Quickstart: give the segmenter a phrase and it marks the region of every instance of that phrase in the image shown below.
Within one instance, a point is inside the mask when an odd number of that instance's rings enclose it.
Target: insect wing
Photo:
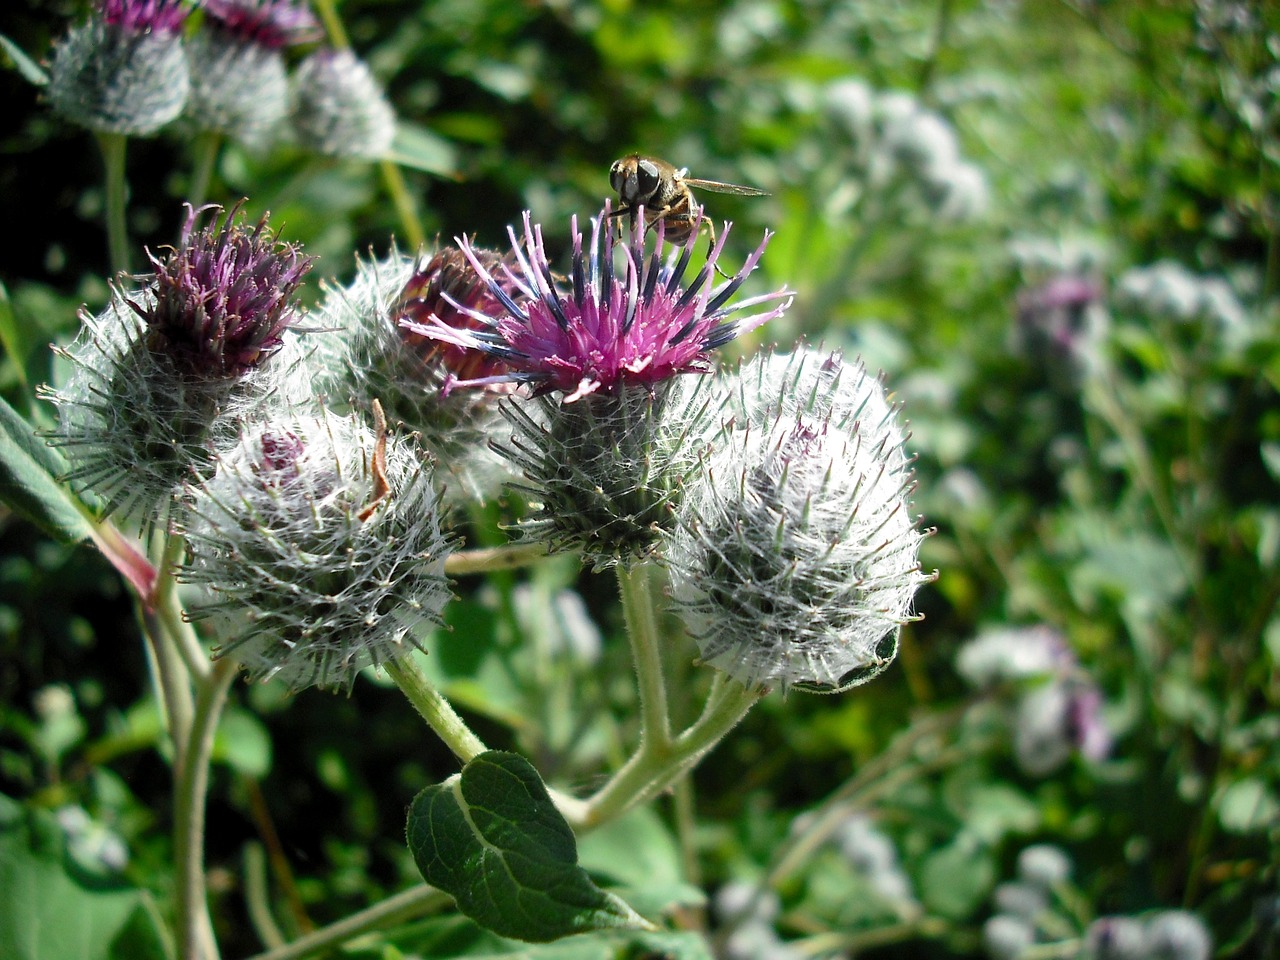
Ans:
[[[743,196],[769,196],[768,192],[756,188],[740,185],[688,177],[682,177],[684,183],[688,186],[716,193]]]

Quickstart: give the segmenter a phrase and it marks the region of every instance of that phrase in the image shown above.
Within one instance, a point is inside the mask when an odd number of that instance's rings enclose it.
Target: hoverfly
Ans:
[[[610,170],[610,184],[619,196],[620,208],[608,214],[610,218],[628,215],[630,225],[634,227],[639,208],[643,207],[646,231],[660,221],[663,225],[665,238],[675,244],[687,239],[702,208],[693,198],[692,187],[718,193],[742,196],[768,196],[767,192],[752,187],[689,177],[686,168],[678,168],[665,161],[636,153],[625,156],[614,162]],[[710,220],[704,220],[710,234],[711,248],[715,243],[714,226]],[[715,264],[715,269],[723,278],[728,276]]]

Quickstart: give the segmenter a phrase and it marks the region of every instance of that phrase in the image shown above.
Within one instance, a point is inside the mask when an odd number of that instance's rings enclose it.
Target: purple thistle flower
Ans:
[[[451,248],[439,252],[413,273],[391,308],[391,315],[397,322],[402,341],[420,356],[424,369],[432,376],[450,376],[456,380],[490,382],[495,393],[504,394],[514,388],[503,382],[491,383],[500,375],[509,372],[509,366],[490,351],[461,346],[418,332],[422,326],[440,323],[452,328],[475,330],[484,328],[484,324],[474,318],[477,313],[483,316],[503,311],[502,305],[491,292],[486,278],[481,278],[461,251]],[[494,271],[502,261],[501,255],[489,250],[472,248],[470,255],[482,263],[486,271]],[[517,298],[521,295],[508,283],[506,293]]]
[[[267,215],[251,231],[241,223],[241,204],[237,204],[218,225],[216,204],[189,210],[180,243],[163,259],[147,251],[154,270],[143,306],[130,299],[129,304],[148,326],[147,343],[150,350],[168,355],[184,372],[210,377],[239,377],[260,364],[281,346],[283,331],[297,318],[298,308],[293,295],[315,259],[302,255],[298,246],[281,242],[267,231]],[[216,211],[210,223],[197,230],[202,216],[209,210]]]
[[[224,32],[246,42],[274,49],[279,49],[319,40],[324,35],[318,21],[305,2],[290,0],[205,0],[202,4],[208,22]]]
[[[770,238],[769,232],[736,275],[713,289],[708,282],[730,230],[727,223],[705,264],[686,288],[680,287],[698,235],[698,220],[682,246],[673,246],[665,259],[662,223],[654,251],[646,258],[642,215],[630,236],[622,275],[615,274],[614,239],[607,206],[600,217],[593,219],[589,254],[585,252],[576,217],[572,219],[573,253],[568,288],[551,273],[541,231],[525,212],[523,246],[512,227],[508,230],[519,272],[501,263],[502,280],[477,257],[470,242],[460,237],[456,242],[503,308],[502,316],[489,316],[457,303],[456,308],[483,324],[478,331],[462,330],[431,317],[424,323],[401,321],[411,331],[454,345],[484,351],[509,366],[510,372],[490,377],[449,382],[445,388],[513,382],[532,384],[538,394],[559,391],[567,404],[594,393],[615,394],[627,385],[657,385],[681,373],[708,372],[710,351],[780,315],[791,304],[792,294],[785,288],[728,305],[728,301],[754,269]],[[736,317],[742,309],[785,298],[783,303],[760,313]],[[519,304],[506,290],[511,286],[529,302]]]
[[[189,11],[175,0],[101,0],[100,5],[101,18],[104,23],[120,28],[124,32],[134,34],[152,33],[165,34],[175,34],[181,31]]]

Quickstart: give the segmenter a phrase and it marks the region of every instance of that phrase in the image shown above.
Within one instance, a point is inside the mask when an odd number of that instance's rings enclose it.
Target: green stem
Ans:
[[[323,24],[331,46],[337,49],[347,49],[351,46],[333,0],[314,0],[312,5],[319,15]]]
[[[669,748],[671,741],[671,729],[656,613],[651,589],[649,565],[637,564],[631,569],[619,563],[616,571],[637,678],[641,715],[641,749],[650,748],[658,752]]]
[[[109,261],[113,275],[128,274],[130,267],[129,244],[126,217],[127,187],[125,174],[127,138],[124,134],[100,133],[98,139],[104,163],[105,205],[104,213],[107,236]]]
[[[166,633],[164,623],[155,611],[148,609],[140,601],[137,605],[139,617],[156,677],[165,724],[173,745],[175,770],[180,769],[184,762],[194,709],[190,678]]]
[[[412,657],[407,657],[385,661],[382,666],[430,727],[464,764],[488,750],[432,684]]]
[[[538,542],[457,551],[446,558],[445,573],[451,577],[513,569],[530,565],[548,555],[546,545]]]
[[[197,137],[195,145],[195,160],[188,192],[188,201],[193,209],[200,209],[208,195],[213,173],[222,143],[222,136],[214,131],[206,131]]]
[[[667,745],[658,747],[653,740],[642,742],[635,755],[592,797],[587,800],[577,827],[590,829],[615,819],[634,807],[647,801],[668,787],[686,773],[721,739],[728,733],[766,693],[763,688],[747,688],[733,680],[715,686],[700,719]]]
[[[384,186],[393,202],[410,248],[415,251],[422,249],[425,244],[426,237],[417,209],[417,205],[405,182],[400,168],[393,160],[385,158],[380,161],[380,169]]]
[[[424,884],[395,895],[373,906],[306,935],[287,945],[255,955],[249,960],[296,960],[334,948],[363,934],[413,920],[431,911],[442,908],[450,902],[448,895]]]
[[[187,960],[217,960],[219,955],[207,904],[204,858],[204,827],[209,773],[215,734],[237,667],[232,661],[224,660],[214,665],[211,675],[199,683],[193,720],[184,761],[180,767],[175,799],[174,824],[174,840],[177,875],[177,925],[181,956]]]
[[[207,679],[212,669],[209,657],[205,652],[191,624],[185,620],[177,590],[176,570],[186,541],[182,534],[172,533],[167,536],[159,565],[156,585],[151,600],[164,627],[168,639],[177,650],[190,674],[198,680]]]
[[[271,911],[268,881],[267,857],[260,843],[248,843],[244,850],[245,903],[250,923],[261,941],[269,948],[283,947],[287,942],[276,923]]]

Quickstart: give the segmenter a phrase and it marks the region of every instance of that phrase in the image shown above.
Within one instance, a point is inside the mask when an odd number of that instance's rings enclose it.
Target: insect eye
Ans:
[[[645,160],[638,163],[637,176],[639,193],[644,196],[649,196],[657,189],[660,179],[658,168],[652,162]]]
[[[615,162],[611,167],[609,176],[611,188],[616,192],[621,192],[622,186],[625,180],[625,174],[621,162]]]

